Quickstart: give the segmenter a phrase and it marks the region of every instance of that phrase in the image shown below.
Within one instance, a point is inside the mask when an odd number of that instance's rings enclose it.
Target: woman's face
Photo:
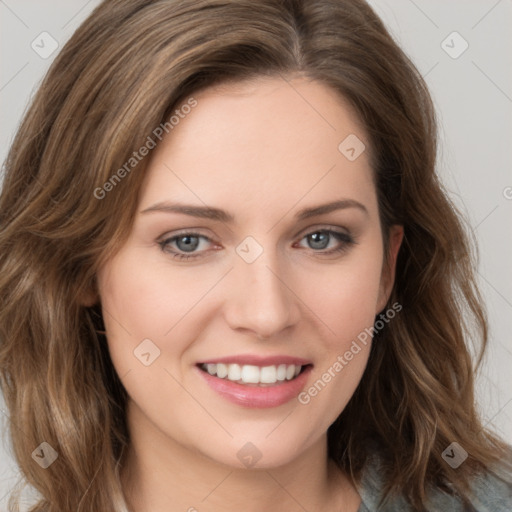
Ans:
[[[172,445],[232,466],[272,467],[289,462],[325,440],[326,431],[346,405],[360,381],[367,362],[371,341],[366,333],[385,306],[392,286],[393,272],[383,268],[383,245],[376,194],[369,162],[367,139],[352,111],[330,89],[320,83],[297,78],[289,82],[276,78],[214,88],[193,96],[197,102],[152,153],[132,231],[122,249],[99,271],[98,282],[111,359],[130,397],[129,415],[132,429],[159,440],[159,450]],[[401,238],[400,229],[391,237],[392,267]],[[318,208],[338,202],[337,208]]]

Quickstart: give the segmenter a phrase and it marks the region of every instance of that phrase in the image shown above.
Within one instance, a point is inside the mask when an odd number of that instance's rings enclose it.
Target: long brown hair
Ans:
[[[507,446],[484,427],[475,408],[473,364],[468,346],[473,340],[482,355],[488,339],[487,321],[474,276],[474,243],[435,173],[437,135],[434,109],[423,79],[364,0],[110,0],[102,2],[78,29],[54,61],[20,127],[8,155],[0,204],[0,381],[10,415],[10,428],[14,454],[27,482],[42,495],[32,512],[124,511],[119,471],[129,439],[125,417],[126,393],[108,356],[99,305],[84,306],[83,297],[95,289],[96,270],[120,247],[130,230],[148,157],[127,171],[126,163],[193,93],[215,84],[261,76],[305,76],[332,87],[355,108],[370,138],[383,233],[394,223],[404,225],[405,237],[398,258],[395,285],[389,302],[403,304],[403,312],[376,334],[366,372],[349,404],[328,431],[329,456],[358,482],[372,449],[377,446],[385,465],[386,491],[402,493],[416,511],[425,506],[427,485],[468,496],[472,476],[500,461]],[[455,439],[470,455],[455,471],[441,457],[443,450]],[[56,450],[58,457],[46,470],[35,463],[31,454],[44,441]]]

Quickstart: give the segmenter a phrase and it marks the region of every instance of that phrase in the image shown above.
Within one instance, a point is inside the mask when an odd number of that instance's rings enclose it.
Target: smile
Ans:
[[[216,364],[210,363],[199,365],[202,370],[213,376],[241,384],[249,384],[262,386],[262,387],[274,385],[281,382],[293,380],[305,369],[307,365],[283,364],[260,367],[255,365],[226,364],[220,363]]]
[[[234,362],[232,357],[229,361],[213,361],[196,364],[195,368],[203,381],[223,399],[233,404],[248,408],[270,408],[279,406],[289,402],[298,396],[305,387],[314,364],[295,358],[254,358],[249,362],[257,364],[242,364],[249,358],[243,357],[244,361]]]

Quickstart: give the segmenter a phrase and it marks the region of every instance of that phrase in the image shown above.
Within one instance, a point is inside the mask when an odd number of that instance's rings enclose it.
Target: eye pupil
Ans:
[[[199,237],[195,236],[185,235],[187,236],[182,236],[177,239],[176,243],[179,249],[184,251],[187,252],[191,252],[197,248],[199,241]],[[183,242],[181,241],[186,241],[184,246],[180,248],[180,242]],[[191,243],[190,240],[194,240]]]
[[[322,249],[326,247],[325,241],[326,242],[329,238],[329,234],[324,232],[317,232],[310,235],[309,236],[311,240],[312,238],[313,247],[317,249]],[[319,246],[315,245],[317,244],[321,245]]]

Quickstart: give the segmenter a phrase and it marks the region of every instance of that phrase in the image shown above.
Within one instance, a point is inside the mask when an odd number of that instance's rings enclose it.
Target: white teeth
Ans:
[[[227,378],[232,381],[236,381],[240,380],[241,376],[241,369],[240,365],[236,364],[231,364],[226,366],[228,366],[228,374]]]
[[[277,380],[282,381],[284,381],[286,377],[286,365],[284,364],[282,364],[278,366],[277,371],[277,377],[276,375]]]
[[[241,373],[241,380],[245,383],[260,383],[260,371],[259,367],[251,365],[243,365]]]
[[[219,363],[215,366],[217,366],[216,373],[217,373],[217,377],[221,378],[225,378],[228,374],[228,370],[227,365],[220,363]]]
[[[263,383],[275,383],[277,380],[277,370],[275,366],[267,366],[260,369],[260,382]]]
[[[215,375],[220,378],[226,378],[231,381],[249,384],[274,384],[279,381],[290,380],[298,376],[302,368],[300,365],[287,365],[285,364],[260,367],[253,365],[245,365],[216,363],[218,364],[207,363],[201,367],[211,375]]]

